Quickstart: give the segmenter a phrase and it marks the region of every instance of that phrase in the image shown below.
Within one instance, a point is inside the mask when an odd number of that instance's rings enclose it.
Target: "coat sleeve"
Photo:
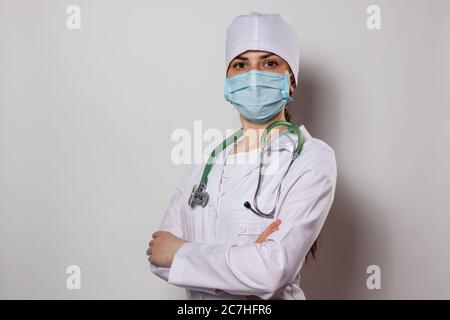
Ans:
[[[207,288],[213,288],[237,295],[254,295],[264,299],[269,299],[279,290],[283,289],[294,280],[300,269],[303,261],[310,248],[317,237],[322,227],[333,202],[336,180],[336,171],[326,175],[318,171],[308,170],[301,175],[292,185],[280,206],[279,217],[282,221],[278,231],[274,232],[265,243],[240,246],[224,244],[188,243],[182,245],[174,258],[168,278],[169,283],[180,286],[191,286]]]
[[[182,185],[177,187],[169,202],[169,204],[166,210],[162,221],[159,230],[164,231],[170,232],[176,236],[183,239],[186,237],[183,232],[181,212],[181,202],[185,199],[184,194],[182,190]],[[163,280],[168,281],[170,270],[172,268],[165,267],[161,267],[154,264],[150,263],[150,271]],[[192,286],[183,286],[187,289],[206,292],[210,294],[216,294],[216,290],[209,288],[199,288]],[[188,171],[185,176],[182,183],[186,182],[189,171]]]
[[[159,229],[159,230],[164,231],[170,232],[179,238],[183,238],[183,234],[181,220],[179,215],[180,213],[180,204],[182,197],[182,193],[181,188],[177,187],[169,202],[169,204],[167,208]],[[170,268],[157,266],[157,265],[150,263],[150,269],[155,275],[164,280],[168,282],[168,277]]]

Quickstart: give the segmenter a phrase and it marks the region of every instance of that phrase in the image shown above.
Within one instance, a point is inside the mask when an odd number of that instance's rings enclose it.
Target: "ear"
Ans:
[[[294,92],[296,88],[296,86],[295,82],[291,82],[291,85],[289,89],[289,93],[291,96]]]
[[[290,74],[290,81],[291,87],[290,85],[289,92],[291,96],[294,92],[296,88],[296,85],[295,78],[292,72]]]

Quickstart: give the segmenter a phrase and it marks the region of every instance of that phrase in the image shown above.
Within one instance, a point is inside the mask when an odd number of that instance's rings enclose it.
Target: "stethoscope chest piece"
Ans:
[[[200,205],[204,208],[207,204],[209,199],[209,195],[206,191],[206,185],[200,184],[199,186],[195,185],[192,190],[191,194],[188,201],[189,206],[193,207],[196,205]]]

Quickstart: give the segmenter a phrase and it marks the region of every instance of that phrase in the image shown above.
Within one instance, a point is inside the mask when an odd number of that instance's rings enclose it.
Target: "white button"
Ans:
[[[244,224],[239,224],[239,232],[242,233],[246,233],[247,229],[246,225]]]

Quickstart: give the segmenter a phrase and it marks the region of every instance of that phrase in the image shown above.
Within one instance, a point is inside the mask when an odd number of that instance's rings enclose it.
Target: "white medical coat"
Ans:
[[[219,186],[224,162],[217,159],[209,175],[207,188],[210,198],[207,207],[198,206],[191,208],[187,203],[194,185],[199,183],[205,165],[192,165],[172,196],[159,230],[168,231],[189,242],[182,245],[176,254],[170,268],[161,267],[151,264],[150,269],[156,275],[174,285],[186,288],[188,299],[306,299],[300,287],[300,271],[307,253],[319,234],[333,202],[335,192],[337,171],[334,150],[324,142],[311,136],[302,124],[300,128],[305,140],[302,151],[299,157],[295,160],[284,179],[274,218],[266,218],[258,216],[242,205],[248,200],[252,205],[258,176],[258,163],[240,164],[219,193]],[[291,158],[296,136],[286,131],[272,142],[271,152],[278,152],[280,167],[277,174],[264,177],[261,194],[258,200],[259,208],[267,212],[272,209],[278,184]],[[265,243],[256,244],[255,240],[270,223],[278,217],[281,221],[279,229],[270,235]],[[232,146],[228,146],[219,156],[225,157]],[[270,162],[275,153],[271,153],[268,162]]]

